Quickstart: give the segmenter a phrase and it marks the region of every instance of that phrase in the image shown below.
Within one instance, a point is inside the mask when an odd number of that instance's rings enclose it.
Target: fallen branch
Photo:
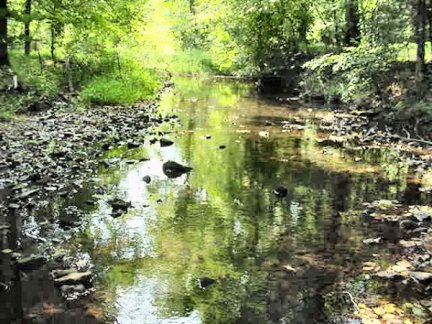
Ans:
[[[423,144],[432,146],[432,142],[420,139],[411,138],[398,136],[399,135],[395,135],[394,138],[398,139],[405,142],[415,142]]]
[[[351,293],[347,291],[345,292],[350,298],[350,299],[356,310],[358,313],[360,310],[360,309],[354,299]]]

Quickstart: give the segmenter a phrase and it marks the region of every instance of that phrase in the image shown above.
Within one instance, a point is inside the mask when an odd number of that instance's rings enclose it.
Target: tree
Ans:
[[[360,24],[359,7],[358,0],[346,0],[346,9],[345,13],[346,17],[345,45],[350,46],[357,44],[360,40],[361,35],[360,34],[360,27],[359,29]]]
[[[425,61],[425,49],[426,35],[427,19],[427,15],[426,0],[416,0],[416,17],[415,22],[416,28],[415,28],[417,48],[417,53],[415,74],[415,78],[418,98],[422,98],[424,94],[424,85]]]
[[[31,18],[32,0],[27,0],[25,1],[24,12],[24,16],[25,14],[24,21],[24,49],[25,55],[29,55],[31,50],[31,39],[30,28]]]
[[[0,67],[9,65],[8,52],[8,46],[7,39],[8,35],[7,30],[8,32],[7,25],[7,19],[8,13],[7,0],[0,0]]]

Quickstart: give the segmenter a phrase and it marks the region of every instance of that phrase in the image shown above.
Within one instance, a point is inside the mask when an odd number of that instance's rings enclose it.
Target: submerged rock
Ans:
[[[189,172],[193,169],[191,167],[187,167],[172,161],[169,161],[163,164],[163,171],[166,176],[170,178],[175,178],[179,177],[184,174]]]
[[[163,147],[167,147],[173,145],[174,143],[173,141],[163,138],[162,138],[158,141],[160,142],[160,146]]]
[[[112,216],[115,218],[117,218],[128,212],[128,209],[132,206],[130,202],[126,202],[120,199],[116,199],[108,201],[112,208]]]

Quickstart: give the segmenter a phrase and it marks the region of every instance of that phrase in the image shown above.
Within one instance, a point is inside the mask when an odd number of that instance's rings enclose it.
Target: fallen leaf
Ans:
[[[57,314],[62,313],[65,311],[61,308],[60,308],[53,304],[49,303],[44,303],[43,306],[43,313],[51,316]]]

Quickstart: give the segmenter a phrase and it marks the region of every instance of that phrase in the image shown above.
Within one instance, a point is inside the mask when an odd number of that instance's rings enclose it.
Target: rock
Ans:
[[[363,240],[363,243],[366,244],[370,245],[375,244],[377,244],[381,242],[382,238],[378,237],[380,238],[372,238]]]
[[[297,270],[293,267],[290,265],[284,265],[283,264],[282,269],[288,272],[297,272]]]
[[[151,182],[151,177],[147,175],[148,176],[143,177],[143,181],[148,184],[152,183]]]
[[[411,271],[410,274],[411,277],[416,280],[422,283],[427,283],[431,281],[432,281],[432,273],[422,272]]]
[[[412,216],[416,221],[420,222],[431,221],[431,216],[430,214],[422,213],[418,213],[420,214],[415,214]]]
[[[9,225],[0,225],[0,231],[5,231],[10,230],[11,226]]]
[[[92,272],[88,271],[86,272],[74,272],[58,278],[53,281],[58,285],[62,286],[63,285],[76,285],[82,283],[84,283],[90,280],[92,276]]]
[[[274,193],[277,197],[282,198],[286,197],[288,194],[288,189],[286,187],[282,186],[277,186],[279,187],[275,188]]]
[[[114,214],[120,214],[127,213],[128,209],[131,207],[131,203],[130,202],[126,202],[120,199],[114,199],[107,202],[111,205]]]
[[[86,289],[84,285],[83,284],[79,284],[77,285],[62,285],[60,288],[60,290],[64,293],[84,293]]]
[[[412,230],[417,228],[418,226],[419,225],[415,222],[411,220],[404,220],[400,222],[400,227],[403,229],[408,230]]]
[[[169,178],[175,178],[179,177],[184,174],[189,172],[193,169],[189,167],[187,167],[172,161],[169,161],[163,164],[163,171],[165,175]]]
[[[198,279],[199,286],[201,289],[205,289],[209,286],[215,283],[216,281],[217,280],[207,277],[203,277]]]
[[[33,270],[40,267],[41,266],[46,262],[45,258],[41,255],[31,255],[31,256],[19,259],[16,263],[18,269],[24,271],[28,271]]]
[[[160,146],[163,147],[167,147],[173,145],[174,143],[173,141],[163,138],[162,138],[158,141],[160,142]]]
[[[402,274],[394,271],[380,271],[376,273],[373,275],[381,279],[396,280],[402,279],[405,278]]]
[[[127,145],[128,149],[131,149],[138,148],[142,145],[140,143],[134,142],[128,142]]]
[[[105,151],[108,151],[112,146],[112,144],[110,143],[106,143],[102,144],[101,148]]]
[[[78,272],[77,271],[77,269],[71,268],[72,269],[68,269],[52,270],[50,274],[53,279],[57,279],[58,278],[63,277],[70,274]]]
[[[28,190],[27,190],[23,192],[17,196],[17,199],[25,199],[31,196],[40,191],[40,189],[30,189]]]
[[[410,241],[400,240],[399,243],[402,247],[407,248],[411,248],[415,247],[420,246],[423,244],[421,243],[423,242],[414,240]]]

